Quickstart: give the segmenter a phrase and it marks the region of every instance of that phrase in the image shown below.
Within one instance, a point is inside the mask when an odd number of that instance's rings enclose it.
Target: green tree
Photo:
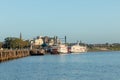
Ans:
[[[5,38],[5,39],[4,43],[5,41],[4,45],[4,49],[5,48],[11,49],[10,48],[14,49],[18,48],[17,49],[25,48],[29,46],[29,41],[24,41],[21,39],[13,37],[9,37]]]

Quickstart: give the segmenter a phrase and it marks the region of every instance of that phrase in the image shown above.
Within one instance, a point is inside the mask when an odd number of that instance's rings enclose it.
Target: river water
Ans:
[[[59,55],[54,55],[36,56],[31,56],[23,58],[0,63],[0,80],[120,80],[120,52],[118,51],[114,52],[90,52],[83,54],[77,54]]]

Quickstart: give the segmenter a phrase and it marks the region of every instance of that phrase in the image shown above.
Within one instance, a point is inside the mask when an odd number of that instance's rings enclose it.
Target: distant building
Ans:
[[[34,46],[43,46],[44,45],[51,46],[55,44],[61,44],[63,42],[59,39],[57,38],[59,37],[50,37],[46,36],[42,37],[41,36],[37,36],[37,37],[33,39],[31,44]]]
[[[43,39],[40,37],[36,37],[38,38],[34,39],[34,45],[42,45],[43,43]]]
[[[49,38],[50,37],[46,36],[42,38],[44,42],[44,43],[48,43],[49,42]]]
[[[54,39],[50,38],[52,39],[49,39],[49,44],[47,45],[51,46],[54,45]]]

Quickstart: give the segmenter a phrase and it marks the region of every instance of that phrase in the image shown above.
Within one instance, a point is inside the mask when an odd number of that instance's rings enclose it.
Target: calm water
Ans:
[[[120,53],[119,51],[117,52],[91,52],[84,54],[79,54],[61,55],[54,55],[36,56],[28,57],[19,59],[6,62],[2,63],[0,63],[0,80],[120,80]]]

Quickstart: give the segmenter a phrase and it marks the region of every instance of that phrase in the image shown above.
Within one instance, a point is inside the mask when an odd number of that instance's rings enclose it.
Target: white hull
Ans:
[[[74,45],[72,46],[71,47],[71,53],[80,53],[88,51],[87,50],[87,48],[83,46],[78,45]]]
[[[68,51],[67,46],[66,46],[62,44],[58,45],[52,47],[52,51],[53,55],[55,53],[64,53],[62,54],[68,53]],[[54,51],[55,51],[55,52],[54,53]]]

